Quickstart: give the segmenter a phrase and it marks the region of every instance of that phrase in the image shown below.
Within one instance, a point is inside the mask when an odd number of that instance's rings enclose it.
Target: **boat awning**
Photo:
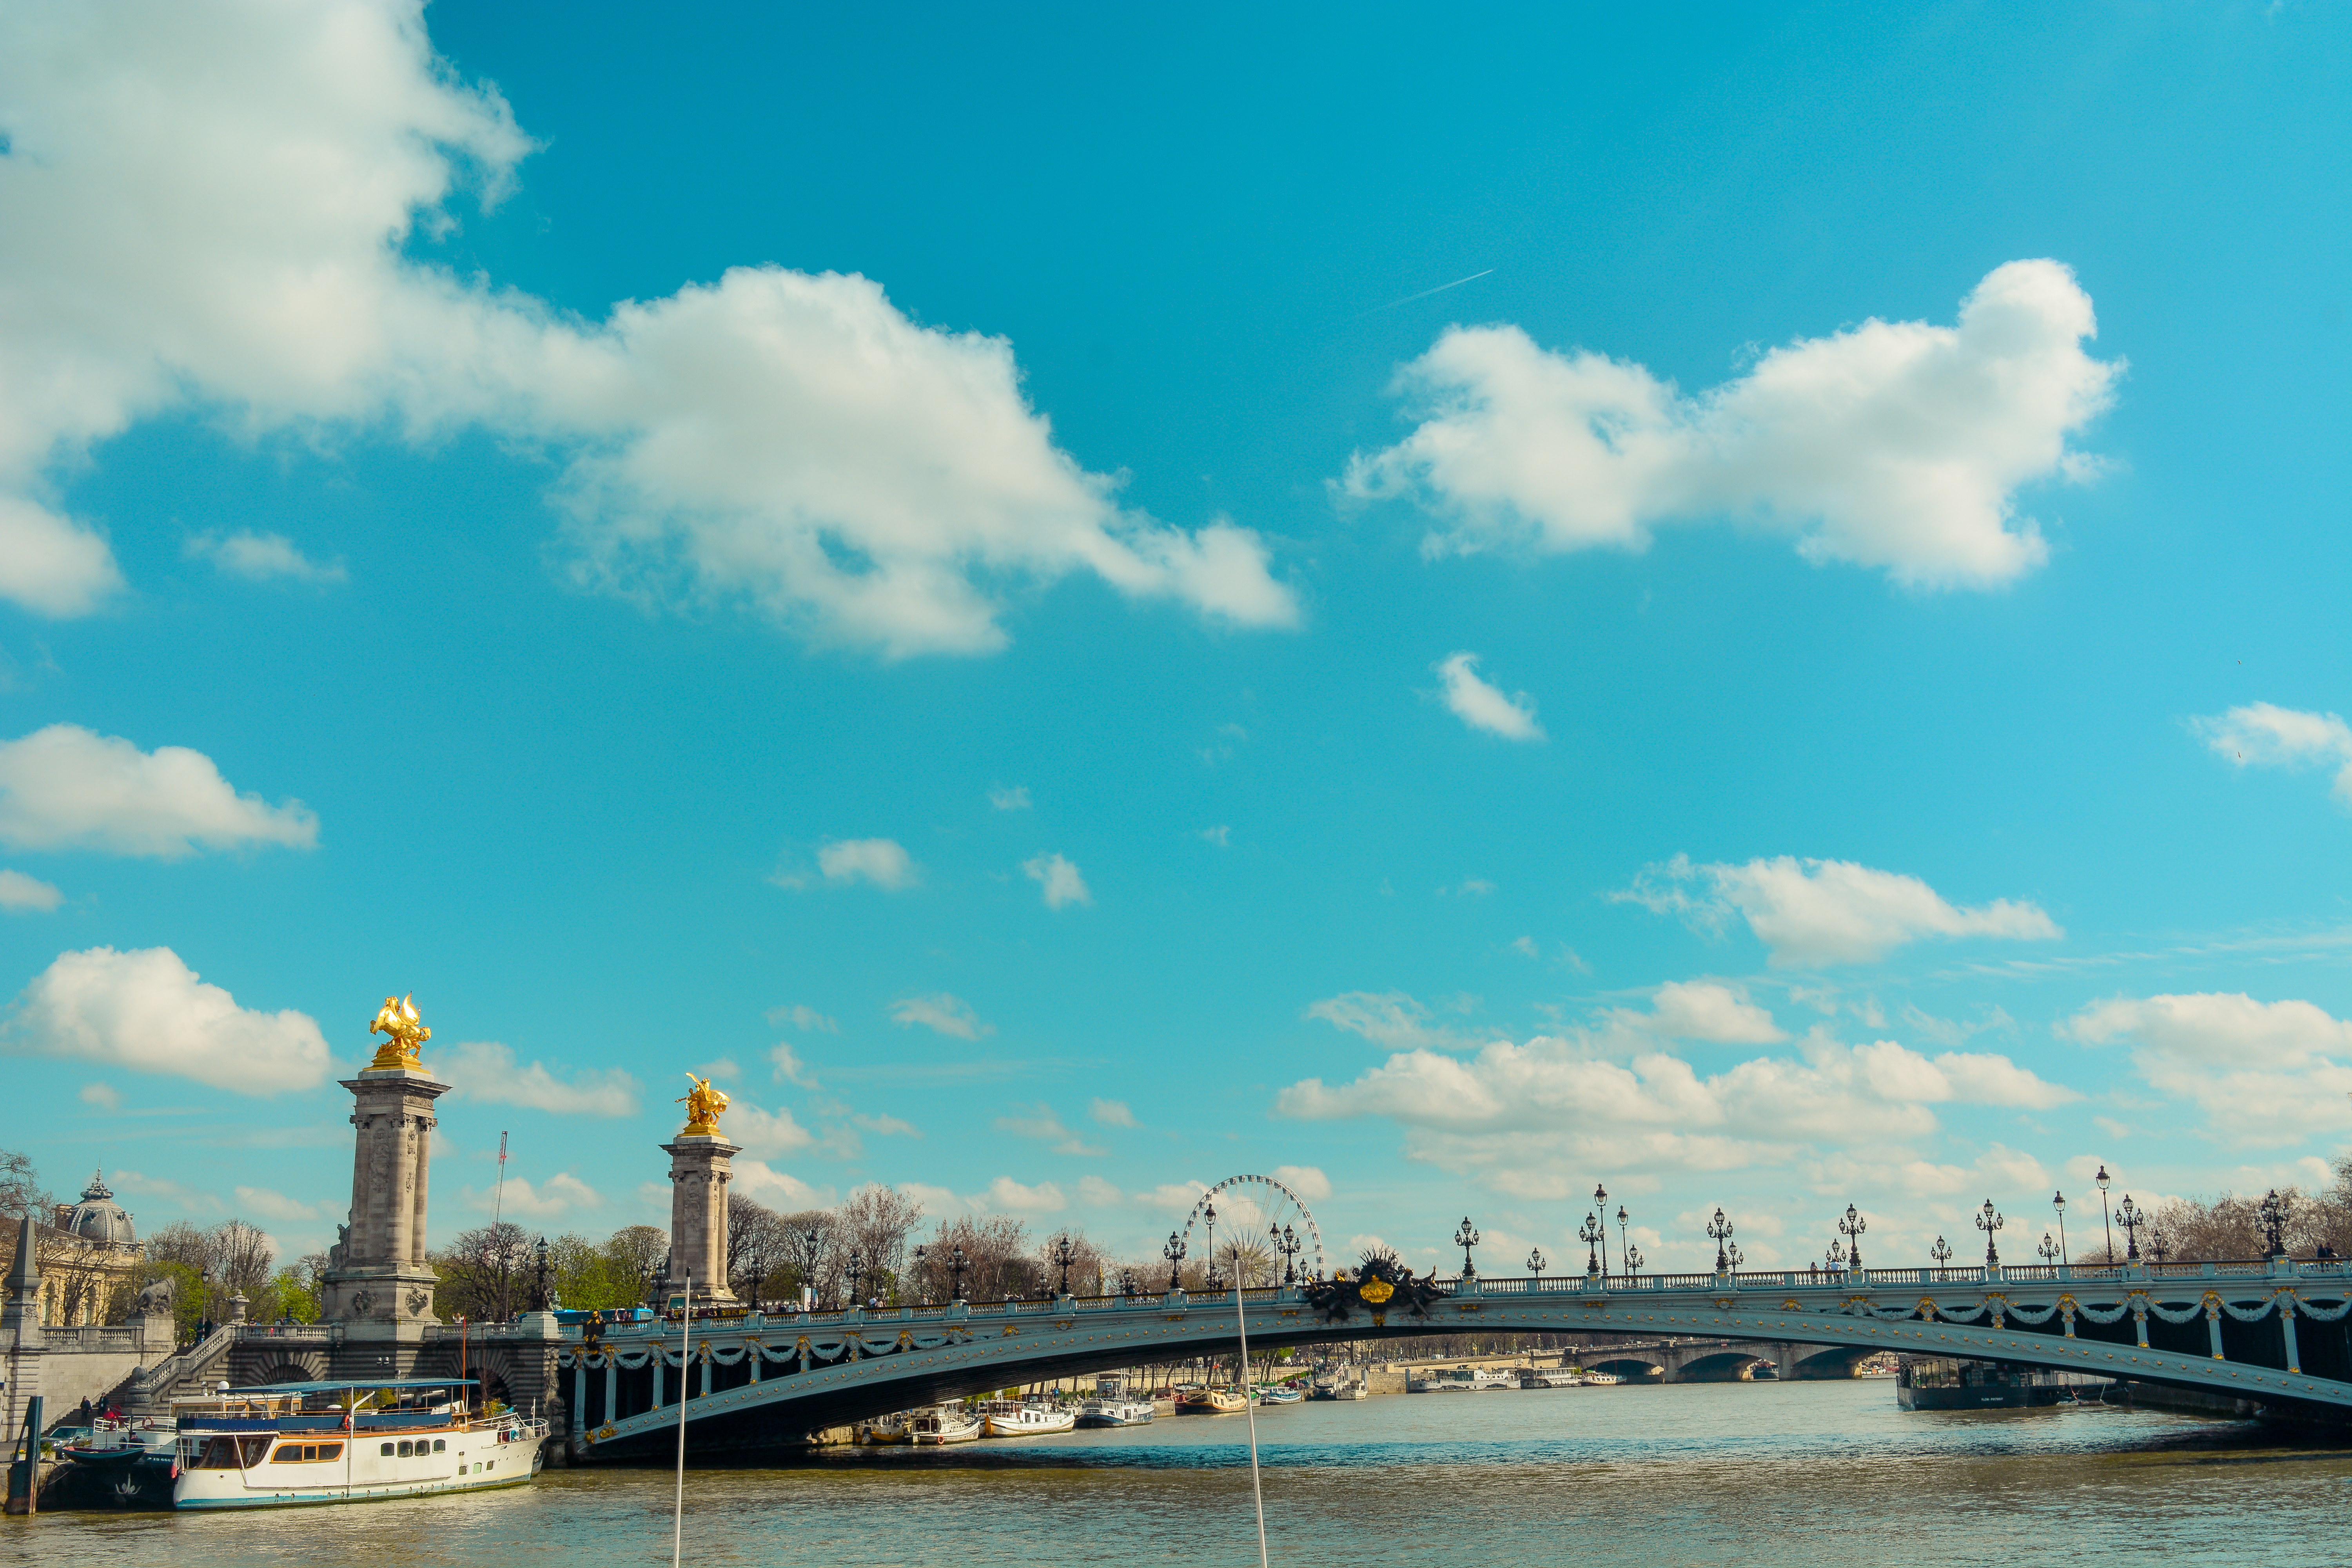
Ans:
[[[229,1396],[289,1394],[337,1393],[358,1389],[378,1390],[392,1389],[437,1389],[475,1386],[479,1380],[467,1378],[412,1378],[402,1379],[352,1378],[341,1380],[292,1382],[230,1388],[226,1392]]]

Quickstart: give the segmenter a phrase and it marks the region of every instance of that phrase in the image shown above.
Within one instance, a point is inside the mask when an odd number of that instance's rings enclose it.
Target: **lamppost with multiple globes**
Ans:
[[[2049,1231],[2045,1231],[2044,1237],[2036,1250],[2046,1266],[2055,1266],[2061,1255],[2061,1247]]]
[[[1284,1258],[1283,1283],[1286,1286],[1297,1283],[1294,1260],[1303,1247],[1291,1226],[1286,1225],[1277,1227],[1269,1227],[1274,1247]]]
[[[2137,1230],[2146,1223],[2144,1215],[2127,1193],[2115,1208],[2116,1220],[2126,1229],[2127,1239],[2126,1263],[2137,1263],[2139,1258]]]
[[[1976,1226],[1987,1236],[1987,1269],[1998,1269],[1999,1264],[1995,1233],[2005,1226],[2005,1218],[1996,1211],[1993,1202],[1989,1197],[1974,1218]]]
[[[2257,1208],[2266,1237],[2266,1258],[2276,1259],[2288,1256],[2284,1238],[2284,1232],[2288,1215],[2288,1203],[2273,1188]]]
[[[1834,1237],[1824,1253],[1824,1265],[1831,1273],[1843,1272],[1846,1262],[1846,1256],[1843,1243]]]
[[[1595,1245],[1605,1237],[1605,1228],[1597,1223],[1595,1215],[1589,1212],[1576,1237],[1588,1244],[1588,1274],[1597,1275],[1601,1272],[1602,1267],[1595,1251]]]
[[[1059,1282],[1058,1296],[1066,1297],[1070,1294],[1068,1280],[1070,1268],[1076,1261],[1077,1252],[1072,1241],[1066,1233],[1058,1238],[1053,1251],[1053,1258],[1059,1269]]]
[[[2170,1239],[2158,1222],[2151,1221],[2150,1226],[2150,1253],[2158,1266],[2164,1265],[2172,1249]]]
[[[1947,1268],[1954,1253],[1948,1241],[1939,1234],[1930,1250],[1930,1256],[1935,1259],[1939,1279]]]
[[[1731,1242],[1724,1249],[1729,1270],[1736,1271],[1744,1265],[1744,1255],[1736,1242]]]
[[[1621,1257],[1629,1277],[1637,1279],[1640,1270],[1645,1260],[1643,1255],[1637,1247],[1627,1247],[1622,1251]]]
[[[856,1307],[862,1303],[860,1283],[866,1272],[866,1259],[859,1250],[853,1248],[848,1255],[846,1271],[849,1286],[849,1306]]]
[[[962,1277],[971,1264],[966,1253],[960,1244],[953,1247],[950,1257],[951,1279],[951,1300],[961,1301],[963,1298],[962,1286]]]
[[[1548,1261],[1538,1247],[1532,1248],[1528,1260],[1528,1266],[1531,1277],[1539,1279]]]
[[[1599,1216],[1599,1247],[1605,1248],[1606,1243],[1605,1232],[1608,1214],[1607,1201],[1608,1195],[1604,1184],[1597,1183],[1593,1195],[1595,1206],[1593,1213]],[[1605,1279],[1607,1272],[1607,1255],[1603,1250],[1599,1256],[1599,1274]]]
[[[1180,1289],[1181,1281],[1180,1272],[1181,1265],[1187,1254],[1187,1247],[1179,1233],[1172,1230],[1162,1249],[1163,1255],[1170,1267],[1168,1292],[1171,1294]]]
[[[1218,1216],[1213,1202],[1204,1205],[1203,1215],[1206,1234],[1207,1256],[1205,1284],[1207,1289],[1214,1293],[1223,1288],[1217,1266],[1217,1257],[1214,1242],[1214,1227]]]
[[[1715,1211],[1706,1228],[1706,1235],[1717,1243],[1717,1274],[1727,1273],[1729,1266],[1724,1245],[1732,1236],[1736,1227],[1726,1216],[1719,1205]]]
[[[1866,1219],[1859,1214],[1855,1206],[1850,1204],[1843,1216],[1838,1221],[1837,1228],[1847,1240],[1847,1252],[1849,1267],[1856,1272],[1862,1271],[1863,1266],[1860,1251],[1860,1237],[1866,1229]]]
[[[1453,1244],[1462,1247],[1465,1253],[1464,1279],[1475,1278],[1475,1268],[1472,1249],[1483,1239],[1469,1217],[1465,1215],[1454,1238]]]

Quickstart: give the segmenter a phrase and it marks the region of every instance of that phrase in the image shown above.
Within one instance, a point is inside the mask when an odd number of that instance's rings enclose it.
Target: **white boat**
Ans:
[[[966,1411],[960,1405],[944,1405],[916,1415],[911,1424],[911,1441],[918,1446],[941,1446],[973,1441],[982,1436],[983,1422],[980,1416]]]
[[[1122,1379],[1114,1375],[1098,1376],[1096,1393],[1081,1404],[1076,1417],[1076,1425],[1081,1427],[1113,1427],[1150,1424],[1155,1416],[1155,1407],[1150,1401],[1133,1399],[1128,1395]]]
[[[1517,1387],[1517,1370],[1474,1368],[1465,1364],[1453,1369],[1438,1369],[1424,1375],[1408,1378],[1408,1393],[1424,1393],[1472,1392]]]
[[[179,1473],[172,1492],[175,1509],[194,1510],[320,1505],[528,1485],[539,1472],[549,1423],[502,1410],[473,1414],[462,1396],[473,1384],[461,1379],[409,1379],[357,1384],[298,1382],[226,1391],[200,1400],[176,1402]]]
[[[983,1403],[983,1435],[989,1437],[1013,1437],[1062,1433],[1073,1430],[1076,1423],[1076,1413],[1043,1404],[1012,1400],[995,1400]]]
[[[1581,1381],[1584,1384],[1596,1386],[1615,1385],[1622,1384],[1622,1379],[1617,1375],[1602,1372],[1587,1371],[1581,1373]]]
[[[1303,1391],[1294,1384],[1286,1384],[1276,1385],[1258,1385],[1254,1391],[1260,1405],[1285,1405],[1299,1403],[1305,1398]]]
[[[1580,1386],[1583,1380],[1570,1369],[1537,1369],[1529,1368],[1519,1371],[1517,1386],[1524,1390],[1560,1389]]]
[[[862,1425],[858,1438],[864,1444],[877,1446],[903,1445],[912,1442],[913,1424],[917,1413],[909,1411],[895,1413],[877,1417]]]

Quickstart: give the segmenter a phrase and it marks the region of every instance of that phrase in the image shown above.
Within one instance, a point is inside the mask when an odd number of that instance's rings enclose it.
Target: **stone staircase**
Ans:
[[[131,1374],[109,1394],[108,1399],[132,1418],[168,1417],[173,1399],[194,1397],[226,1375],[229,1355],[238,1341],[238,1324],[224,1324],[200,1342]]]

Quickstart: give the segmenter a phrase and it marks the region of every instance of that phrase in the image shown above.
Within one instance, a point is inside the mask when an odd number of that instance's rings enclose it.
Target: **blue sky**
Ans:
[[[1336,1252],[1368,1236],[1431,1256],[1466,1211],[1507,1253],[1566,1255],[1596,1180],[1626,1203],[1658,1266],[1711,1258],[1698,1222],[1723,1203],[1759,1263],[1813,1258],[1853,1201],[1883,1256],[1915,1256],[1991,1196],[2021,1252],[2101,1160],[2141,1197],[2315,1180],[2352,1124],[2352,749],[2346,602],[2347,22],[2306,5],[1864,13],[1246,12],[711,10],[659,23],[617,6],[277,5],[0,11],[0,981],[20,1144],[60,1189],[100,1165],[144,1225],[245,1214],[298,1249],[331,1236],[349,1175],[344,1074],[385,991],[414,992],[445,1078],[435,1238],[485,1217],[499,1131],[512,1134],[508,1203],[531,1224],[598,1232],[667,1212],[662,1155],[686,1068],[718,1063],[746,1191],[794,1206],[876,1181],[1147,1251],[1207,1181],[1293,1166]]]

